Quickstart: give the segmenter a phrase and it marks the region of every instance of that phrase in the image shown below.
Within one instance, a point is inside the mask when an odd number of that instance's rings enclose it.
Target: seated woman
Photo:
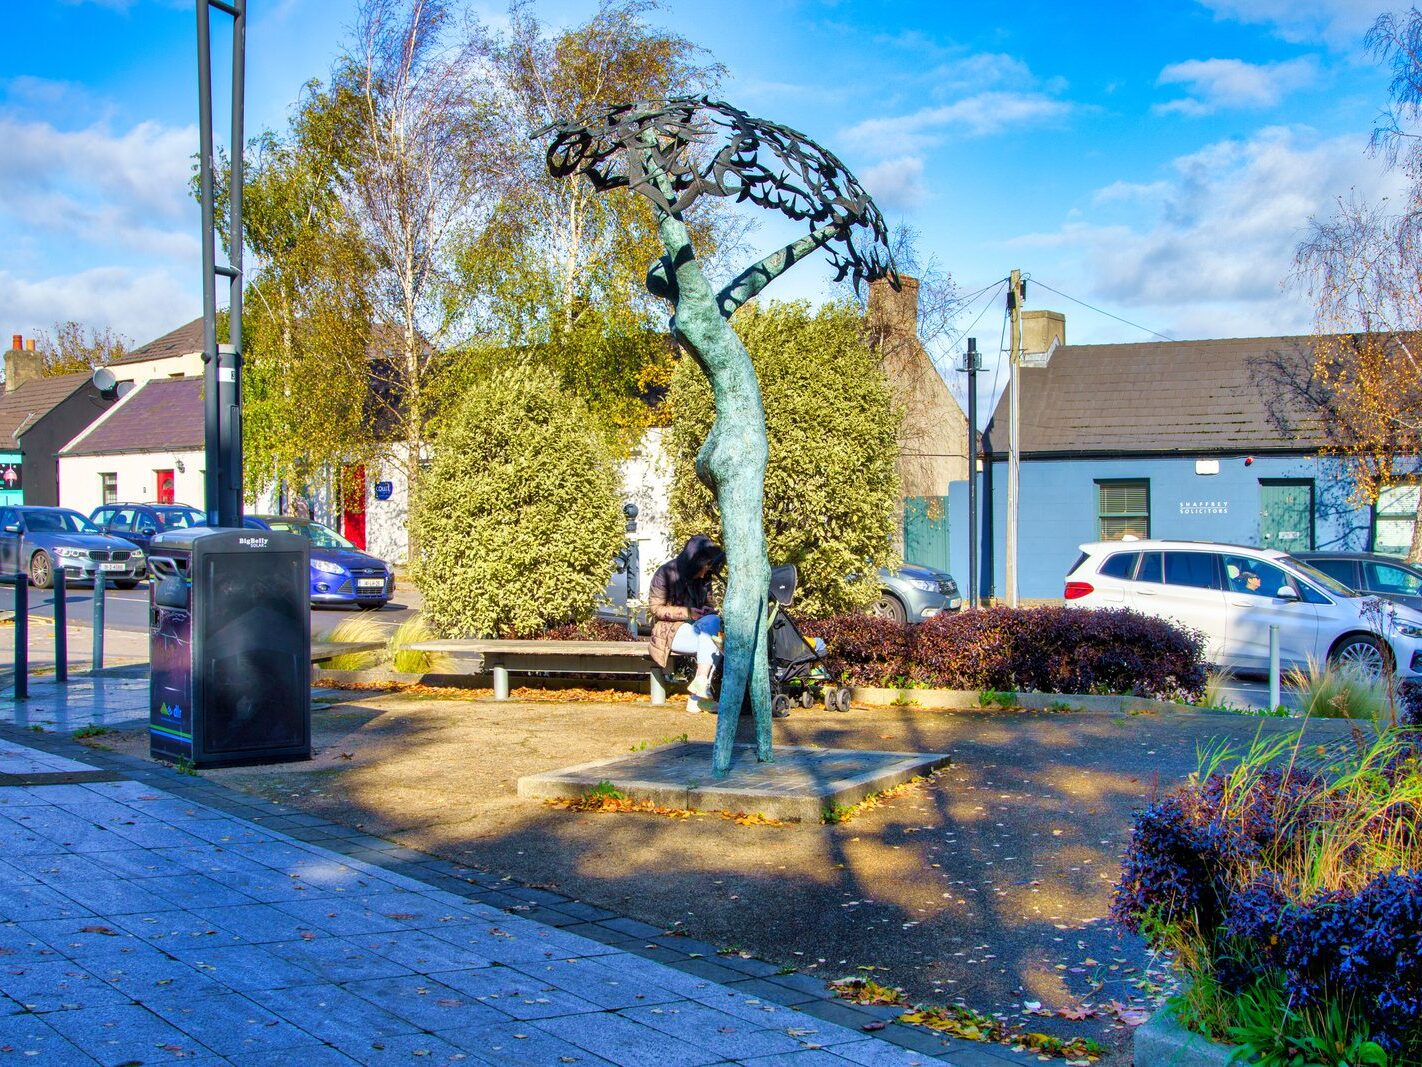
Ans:
[[[649,610],[653,620],[651,656],[660,667],[666,668],[670,653],[696,654],[696,674],[689,687],[687,710],[694,713],[701,710],[700,702],[709,700],[711,680],[720,644],[721,623],[712,601],[711,580],[726,560],[724,551],[707,536],[699,534],[691,537],[676,558],[660,566],[652,578],[649,596]]]

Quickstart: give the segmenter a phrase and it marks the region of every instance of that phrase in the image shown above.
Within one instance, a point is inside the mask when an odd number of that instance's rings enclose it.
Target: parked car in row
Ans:
[[[1325,573],[1347,586],[1367,595],[1381,597],[1417,609],[1422,609],[1422,568],[1400,561],[1394,557],[1372,553],[1326,552],[1295,553],[1296,558]]]
[[[34,586],[44,589],[52,587],[56,570],[63,570],[67,582],[92,582],[99,572],[119,588],[134,588],[146,572],[145,553],[129,540],[105,534],[78,512],[63,508],[36,506],[0,506],[0,571],[11,574],[25,572]]]
[[[1275,550],[1182,541],[1146,540],[1081,544],[1081,554],[1066,577],[1064,595],[1069,607],[1125,607],[1174,621],[1205,635],[1207,660],[1217,665],[1251,672],[1268,669],[1270,626],[1279,625],[1281,661],[1285,667],[1302,667],[1311,661],[1352,668],[1375,677],[1389,670],[1407,678],[1422,676],[1422,612],[1367,597],[1299,559]]]
[[[151,503],[113,503],[96,508],[90,515],[90,521],[102,532],[131,541],[147,552],[153,537],[162,531],[205,525],[207,516],[201,511],[188,505]]]
[[[310,601],[313,606],[334,606],[353,605],[366,611],[383,607],[393,595],[394,577],[391,567],[378,558],[358,549],[348,540],[322,524],[287,516],[265,515],[244,516],[244,525],[249,528],[298,533],[310,541]]]
[[[880,596],[873,607],[873,614],[900,622],[919,622],[943,612],[960,610],[963,602],[957,583],[947,572],[921,565],[906,563],[896,570],[879,568]]]

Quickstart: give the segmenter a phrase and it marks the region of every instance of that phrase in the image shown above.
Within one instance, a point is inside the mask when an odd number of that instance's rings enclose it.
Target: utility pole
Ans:
[[[1007,304],[1009,319],[1010,351],[1009,410],[1009,459],[1007,501],[1006,562],[1006,590],[1009,607],[1019,606],[1018,573],[1018,528],[1020,481],[1020,366],[1022,351],[1021,305],[1025,301],[1026,289],[1019,269],[1012,269]]]
[[[209,526],[233,528],[242,526],[242,455],[240,374],[242,358],[242,214],[246,0],[196,0],[199,91],[200,172],[204,325],[203,329],[205,453],[205,508]],[[228,243],[229,265],[215,263],[214,153],[212,115],[212,69],[210,19],[212,7],[233,17]],[[216,336],[216,278],[220,275],[229,280],[229,345],[219,345]]]
[[[978,474],[977,467],[978,445],[977,418],[977,374],[981,369],[981,359],[977,349],[977,339],[970,336],[967,340],[964,369],[968,377],[967,398],[968,459],[968,531],[969,547],[968,604],[975,609],[978,605]]]

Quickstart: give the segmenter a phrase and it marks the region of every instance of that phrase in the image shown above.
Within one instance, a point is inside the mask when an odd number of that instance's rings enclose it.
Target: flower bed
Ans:
[[[927,687],[968,690],[1035,691],[1053,693],[1125,693],[1169,699],[1200,699],[1207,675],[1200,636],[1171,623],[1127,610],[1083,610],[1060,607],[998,608],[938,615],[915,627],[863,615],[842,616],[806,623],[805,632],[827,640],[831,670],[847,684],[880,687]]]
[[[1212,753],[1189,783],[1139,812],[1113,905],[1113,919],[1173,956],[1189,987],[1174,1005],[1181,1021],[1196,1031],[1238,1044],[1267,1063],[1415,1064],[1422,1061],[1422,776],[1416,732],[1392,730],[1369,742],[1356,731],[1356,750],[1310,768],[1304,761],[1318,754],[1297,735],[1255,744],[1247,753]]]

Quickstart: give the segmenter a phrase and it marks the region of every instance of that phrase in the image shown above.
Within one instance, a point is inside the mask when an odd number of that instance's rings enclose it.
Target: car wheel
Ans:
[[[38,589],[50,589],[53,582],[53,567],[46,551],[38,551],[31,558],[29,568],[30,583]]]
[[[1376,637],[1364,634],[1354,634],[1342,639],[1332,650],[1329,657],[1331,665],[1338,669],[1353,672],[1365,678],[1374,679],[1380,678],[1389,669],[1391,657],[1388,651]]]
[[[882,589],[880,597],[871,610],[876,617],[904,624],[907,620],[907,611],[902,601],[895,595]]]

